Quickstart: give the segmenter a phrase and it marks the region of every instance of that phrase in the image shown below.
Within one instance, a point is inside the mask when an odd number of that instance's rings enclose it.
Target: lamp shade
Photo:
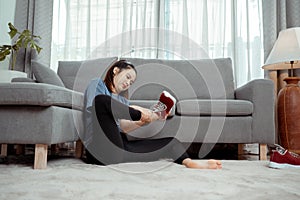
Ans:
[[[297,28],[291,28],[283,30],[280,32],[278,37],[265,63],[265,65],[269,65],[279,63],[283,63],[292,61],[296,61],[300,60],[300,27],[295,27]]]

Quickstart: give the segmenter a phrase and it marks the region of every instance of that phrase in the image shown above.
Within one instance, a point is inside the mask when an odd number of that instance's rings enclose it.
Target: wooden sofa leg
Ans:
[[[75,157],[78,158],[82,158],[83,154],[84,147],[82,141],[81,140],[77,140],[76,142],[75,151]]]
[[[245,146],[244,144],[238,144],[238,154],[239,156],[244,154],[244,150]]]
[[[16,155],[20,155],[25,153],[25,145],[23,144],[16,144],[15,147],[16,151]]]
[[[46,144],[36,144],[35,147],[35,152],[34,165],[34,169],[45,169],[47,166],[47,157],[48,145]]]
[[[6,157],[7,155],[7,149],[8,145],[6,144],[1,144],[1,156],[2,156]]]
[[[259,144],[259,159],[262,160],[267,160],[267,144]]]

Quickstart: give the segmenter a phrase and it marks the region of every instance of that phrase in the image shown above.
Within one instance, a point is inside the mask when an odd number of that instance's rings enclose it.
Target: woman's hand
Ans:
[[[150,123],[159,119],[160,119],[160,116],[153,112],[152,110],[138,106],[132,105],[131,107],[135,109],[140,111],[141,113],[141,118],[140,120],[141,122],[147,124],[145,123]]]
[[[149,110],[146,110],[146,112],[142,112],[142,114],[141,121],[146,123],[150,123],[152,122],[160,119],[160,116],[155,113],[151,110],[147,109]]]
[[[169,113],[161,115],[162,114],[152,112],[152,110],[138,106],[132,105],[130,107],[140,111],[141,113],[141,119],[138,121],[134,121],[122,119],[120,121],[120,126],[124,133],[128,133],[144,125],[154,121],[157,120],[165,120],[169,114]]]

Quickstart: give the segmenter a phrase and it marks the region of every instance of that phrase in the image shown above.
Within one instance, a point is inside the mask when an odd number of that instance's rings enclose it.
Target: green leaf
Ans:
[[[16,44],[12,46],[12,48],[14,51],[18,51],[20,48],[20,46]]]
[[[2,55],[6,55],[10,54],[11,48],[13,47],[9,46],[4,45],[6,46],[1,46],[0,49],[0,54]]]
[[[0,57],[1,57],[0,61],[3,61],[6,57],[8,55],[11,53],[10,49],[6,49],[2,51],[0,51]]]
[[[0,54],[0,61],[4,61],[5,60],[6,56],[1,56]]]
[[[23,40],[25,36],[21,35],[20,35],[17,40],[15,44],[20,47],[23,47]]]
[[[41,53],[42,48],[40,46],[36,45],[36,49],[39,55],[40,51]]]
[[[12,30],[9,32],[7,33],[9,34],[11,39],[14,38],[17,33],[17,31]]]
[[[11,50],[10,49],[6,49],[4,52],[4,53],[6,56],[10,54],[11,52]]]
[[[0,54],[1,57],[5,57],[6,56],[5,51],[1,51]]]
[[[10,23],[8,24],[10,31],[7,33],[9,34],[11,39],[18,33],[18,30]]]
[[[23,44],[25,48],[26,48],[31,40],[30,38],[25,38],[25,39]]]
[[[10,21],[8,24],[10,30],[17,30],[12,24]]]
[[[0,51],[2,51],[6,49],[7,47],[6,48],[3,44],[3,46],[0,46]]]
[[[30,31],[26,29],[27,30],[25,30],[20,34],[23,36],[31,37],[31,32]]]
[[[40,46],[39,47],[35,40],[41,39],[41,37],[39,36],[33,35],[30,30],[26,29],[21,32],[18,31],[12,24],[13,23],[8,23],[9,28],[10,30],[8,33],[11,39],[14,39],[12,38],[17,37],[17,39],[16,40],[12,40],[12,45],[1,45],[0,48],[0,61],[3,61],[6,57],[8,55],[12,54],[13,60],[15,60],[17,55],[17,52],[22,48],[28,48],[35,49],[39,55],[42,49]]]
[[[30,47],[33,49],[37,50],[37,51],[39,54],[42,49],[41,47],[40,47],[32,40],[30,43]]]

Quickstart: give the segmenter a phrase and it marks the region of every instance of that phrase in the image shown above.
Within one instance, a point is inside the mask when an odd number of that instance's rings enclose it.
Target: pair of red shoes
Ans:
[[[285,168],[300,168],[300,156],[297,154],[289,151],[278,145],[275,145],[276,147],[274,151],[273,149],[270,158],[269,167],[274,168],[280,169]]]

